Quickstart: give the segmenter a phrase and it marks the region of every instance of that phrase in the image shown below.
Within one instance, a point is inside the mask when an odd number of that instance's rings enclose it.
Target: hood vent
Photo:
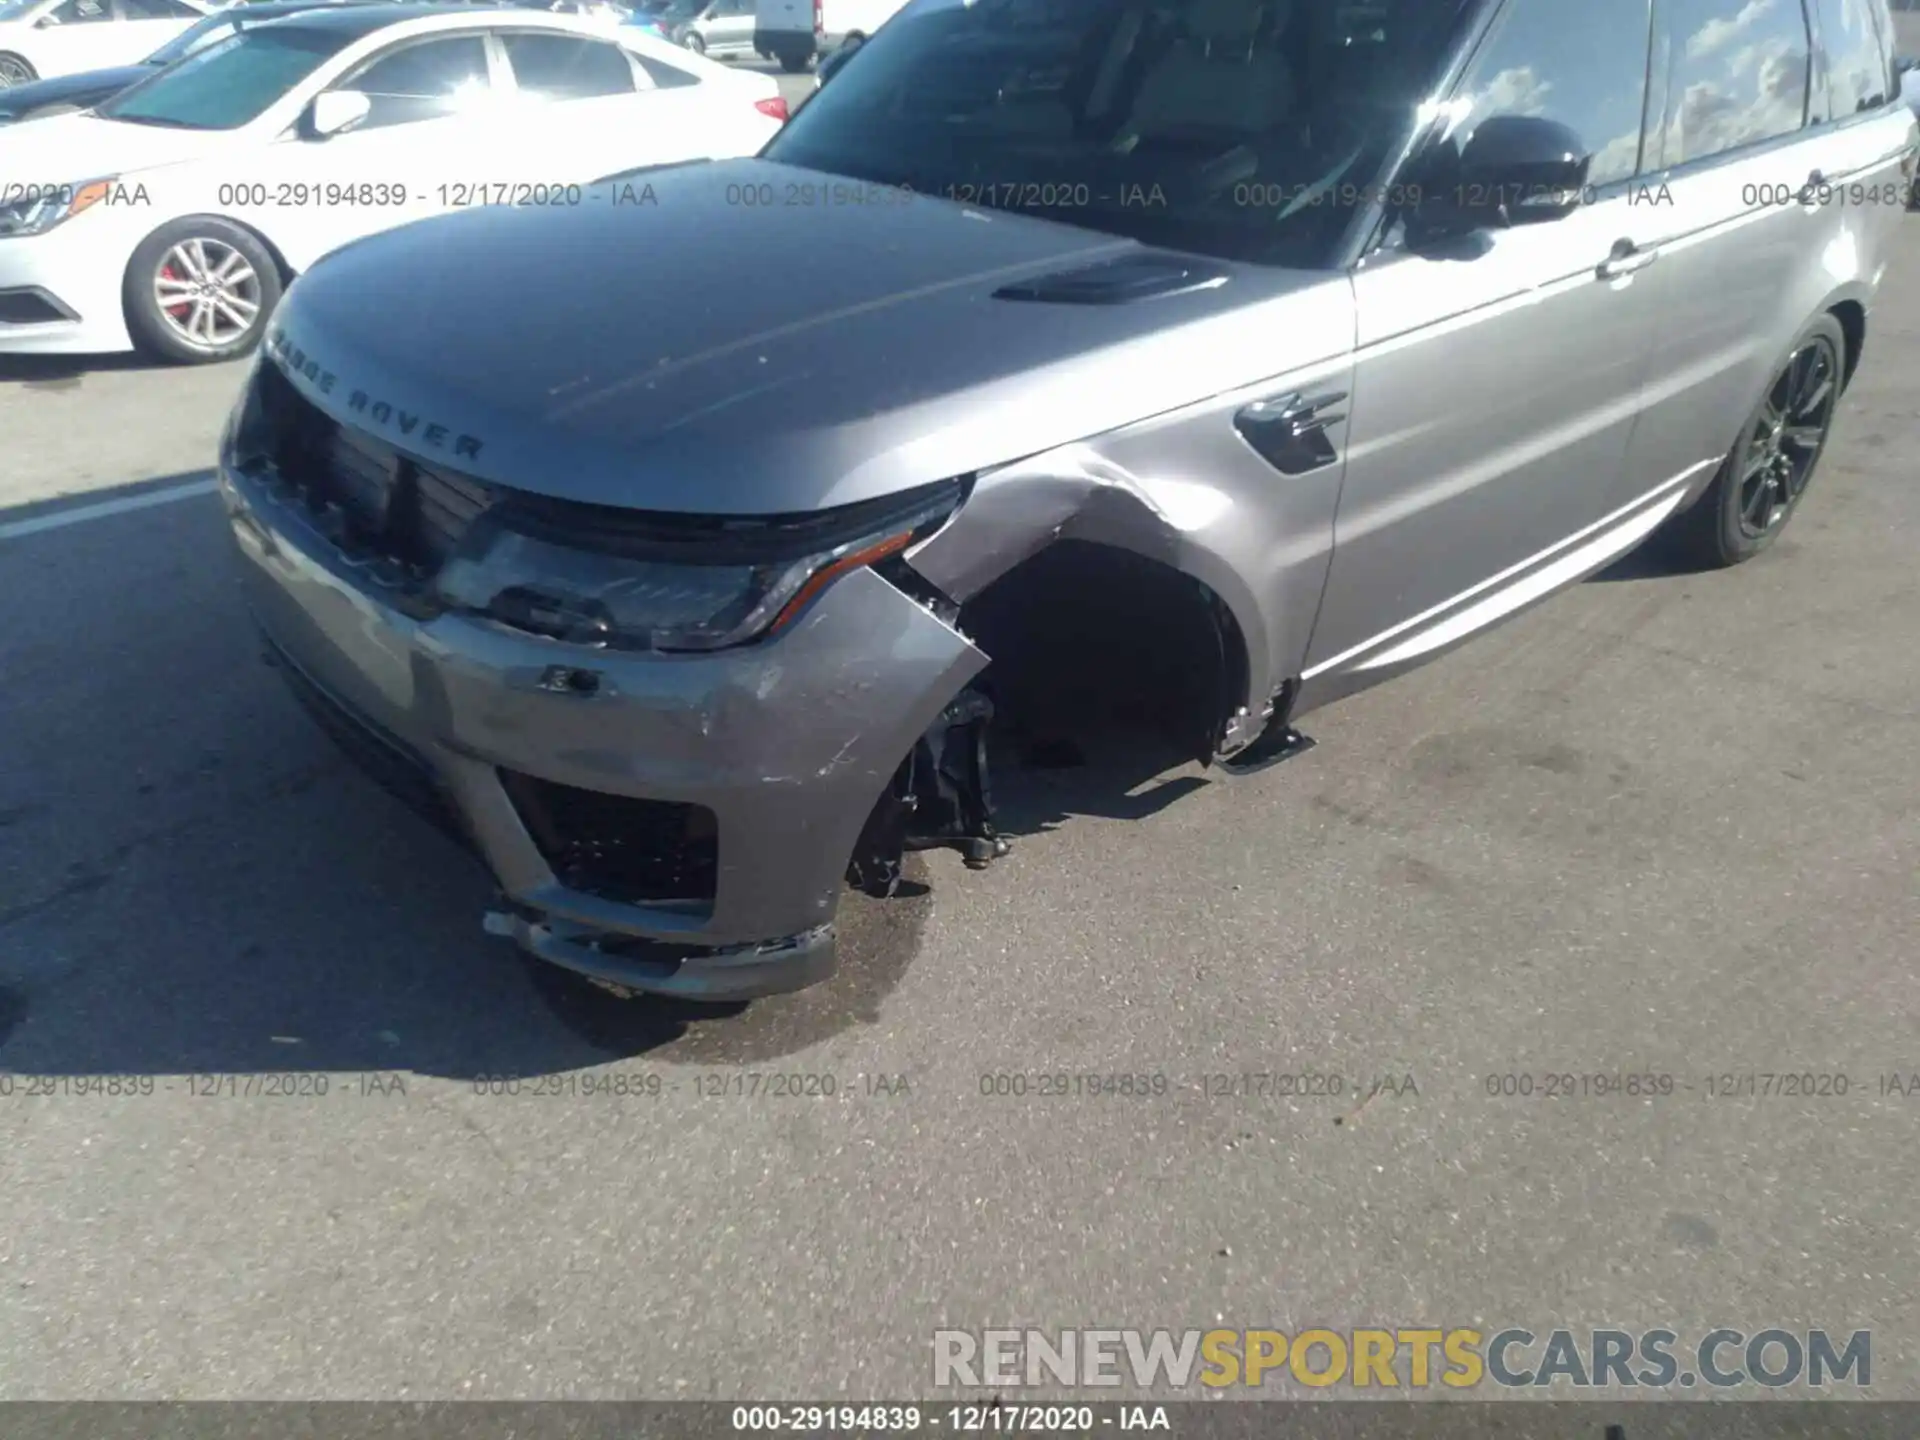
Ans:
[[[1177,255],[1148,254],[1128,257],[1011,283],[994,292],[999,299],[1062,304],[1115,305],[1209,288],[1225,283],[1231,272],[1225,264]]]

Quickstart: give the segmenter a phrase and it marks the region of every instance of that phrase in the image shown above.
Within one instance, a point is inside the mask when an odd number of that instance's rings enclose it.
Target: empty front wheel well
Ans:
[[[990,659],[981,683],[994,696],[997,727],[1042,743],[1084,741],[1093,729],[1149,731],[1193,758],[1211,758],[1227,720],[1246,700],[1247,662],[1245,643],[1230,610],[1207,585],[1163,563],[1116,547],[1068,539],[1054,543],[1000,578],[961,608],[960,628]]]
[[[1851,381],[1857,369],[1864,345],[1866,325],[1865,307],[1856,301],[1843,301],[1833,306],[1830,312],[1841,326],[1845,340],[1844,372],[1843,387]]]

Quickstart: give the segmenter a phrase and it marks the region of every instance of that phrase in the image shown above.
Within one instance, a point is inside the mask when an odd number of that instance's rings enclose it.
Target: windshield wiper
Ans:
[[[150,116],[130,115],[108,112],[95,112],[98,118],[106,118],[124,123],[164,128],[191,130],[203,130],[211,128],[182,120]]]

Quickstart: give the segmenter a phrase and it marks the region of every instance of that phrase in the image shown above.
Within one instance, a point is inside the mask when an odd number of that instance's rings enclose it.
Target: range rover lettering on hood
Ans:
[[[478,460],[485,444],[479,437],[463,432],[362,389],[346,389],[341,403],[347,412],[364,421],[375,431],[465,460]],[[291,375],[303,380],[321,395],[332,396],[342,389],[335,372],[290,338],[283,326],[274,326],[267,339],[265,348],[272,359]]]

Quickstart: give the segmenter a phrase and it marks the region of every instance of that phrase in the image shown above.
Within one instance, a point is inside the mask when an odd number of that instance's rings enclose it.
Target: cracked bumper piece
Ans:
[[[338,551],[301,505],[269,482],[223,464],[221,492],[241,555],[247,597],[275,662],[305,705],[368,773],[480,852],[504,893],[486,925],[536,956],[631,990],[713,1000],[745,999],[816,984],[834,968],[833,919],[856,838],[905,755],[987,658],[929,610],[869,570],[852,570],[824,589],[777,639],[711,654],[659,655],[565,645],[462,614],[423,612]]]
[[[513,939],[523,950],[543,960],[624,989],[697,1001],[726,1002],[747,1000],[809,987],[831,977],[836,963],[834,930],[830,925],[781,940],[710,949],[613,936],[557,920],[535,917],[511,910],[495,910],[486,916],[486,932]]]

